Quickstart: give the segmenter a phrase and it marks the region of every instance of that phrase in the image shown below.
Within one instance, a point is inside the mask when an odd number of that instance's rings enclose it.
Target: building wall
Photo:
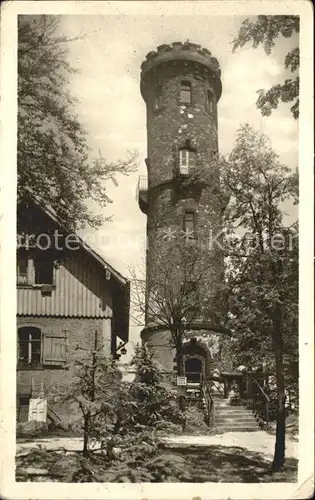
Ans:
[[[17,256],[17,329],[24,327],[34,327],[40,329],[41,349],[39,360],[37,331],[25,330],[21,332],[21,343],[18,342],[17,387],[18,417],[27,418],[27,404],[31,389],[35,398],[41,393],[42,385],[52,407],[51,388],[66,387],[74,376],[73,367],[74,359],[85,353],[75,347],[90,348],[94,346],[95,332],[98,332],[98,343],[102,344],[105,355],[115,351],[117,336],[123,341],[128,341],[129,306],[129,282],[113,269],[91,249],[60,226],[55,216],[49,209],[43,210],[33,201],[29,200],[18,205],[17,224],[18,247]],[[77,410],[73,412],[65,405],[55,404],[56,412],[67,422]],[[40,261],[46,263],[48,272],[41,273]],[[51,274],[53,268],[53,281]]]
[[[195,335],[191,329],[186,337],[184,333],[183,339],[184,345],[183,350],[184,360],[190,357],[198,357],[203,360],[205,376],[211,377],[215,369],[222,371],[230,371],[232,367],[229,357],[229,352],[225,352],[224,348],[229,344],[229,337],[213,332],[208,332],[196,331]],[[154,354],[154,359],[162,369],[170,373],[174,372],[176,369],[175,357],[176,353],[175,349],[171,345],[171,337],[170,332],[161,330],[157,331],[149,327],[142,331],[142,340],[150,349]],[[194,336],[197,341],[197,348],[191,347],[189,340]]]
[[[147,329],[142,332],[142,342],[147,345],[154,354],[154,358],[158,365],[164,370],[168,372],[174,372],[174,365],[175,349],[170,345],[171,337],[169,331],[162,331],[160,330],[157,332],[153,330]]]
[[[77,345],[86,348],[92,348],[94,344],[95,332],[98,331],[98,339],[104,347],[104,352],[109,355],[111,351],[111,319],[65,318],[39,317],[25,317],[17,317],[17,328],[25,326],[33,326],[41,329],[42,332],[59,333],[68,329],[67,365],[58,367],[44,366],[33,369],[17,367],[17,393],[18,399],[22,396],[29,396],[32,386],[32,379],[35,394],[38,394],[41,389],[41,384],[44,384],[45,393],[48,397],[49,406],[51,404],[51,399],[50,395],[52,391],[56,391],[58,387],[65,387],[70,383],[71,379],[74,375],[72,365],[74,358],[79,353],[75,349]],[[73,418],[73,410],[66,404],[61,405],[57,403],[51,406],[62,420],[65,425]]]
[[[183,221],[185,211],[194,211],[196,223],[195,240],[188,245],[200,246],[199,263],[204,269],[203,278],[200,282],[200,296],[207,299],[210,306],[208,313],[208,318],[214,325],[219,323],[223,314],[219,303],[215,303],[220,298],[218,291],[223,281],[223,254],[219,244],[221,239],[215,240],[216,236],[221,234],[220,201],[212,192],[212,188],[197,189],[185,196],[182,192],[176,192],[176,186],[169,184],[160,189],[150,191],[147,226],[148,245],[147,256],[147,283],[150,288],[159,273],[160,266],[166,269],[171,265],[170,258],[174,265],[181,265],[176,261],[182,257],[174,253],[170,256],[168,247],[173,240],[169,241],[167,235],[169,230],[173,231],[174,237],[181,238],[182,245],[187,245],[183,232]],[[214,244],[210,245],[214,238]],[[163,258],[165,255],[166,262]]]
[[[102,269],[80,250],[73,250],[66,258],[62,259],[58,268],[54,267],[54,287],[49,295],[43,294],[40,286],[32,285],[18,285],[17,292],[17,315],[42,315],[92,317],[110,317],[112,313],[112,299],[108,288],[104,287],[105,279],[105,269]]]

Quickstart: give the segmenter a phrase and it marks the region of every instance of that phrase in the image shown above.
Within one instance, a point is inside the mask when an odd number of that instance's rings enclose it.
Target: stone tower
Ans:
[[[226,332],[222,326],[222,305],[218,303],[218,291],[223,279],[223,254],[220,245],[221,218],[224,204],[220,189],[220,177],[218,159],[217,105],[222,92],[220,64],[210,51],[193,43],[174,42],[170,45],[161,45],[154,51],[148,53],[141,67],[141,94],[146,104],[147,124],[147,144],[148,156],[146,160],[148,178],[139,178],[138,199],[140,208],[147,216],[147,290],[170,262],[170,257],[161,258],[173,238],[183,236],[179,245],[189,247],[196,255],[196,248],[202,248],[203,255],[207,250],[207,265],[203,265],[203,273],[198,292],[205,305],[202,315],[189,324],[189,337],[184,348],[185,371],[201,371],[210,377],[213,370],[222,370],[222,360],[220,343]],[[147,313],[146,326],[142,332],[142,340],[150,345],[158,361],[168,371],[174,370],[174,350],[170,345],[170,333],[166,327]],[[176,262],[180,273],[181,262]],[[147,293],[147,302],[151,299]]]

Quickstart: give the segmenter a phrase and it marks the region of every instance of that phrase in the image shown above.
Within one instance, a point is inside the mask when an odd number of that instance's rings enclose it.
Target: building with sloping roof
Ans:
[[[119,357],[119,352],[128,341],[129,325],[130,282],[100,256],[77,235],[64,228],[51,209],[40,207],[35,199],[18,204],[17,225],[18,242],[17,247],[17,418],[20,422],[32,419],[43,420],[55,420],[66,423],[69,418],[69,410],[66,406],[54,407],[50,406],[48,395],[50,387],[68,383],[70,375],[69,367],[77,346],[93,347],[96,336],[105,353]]]

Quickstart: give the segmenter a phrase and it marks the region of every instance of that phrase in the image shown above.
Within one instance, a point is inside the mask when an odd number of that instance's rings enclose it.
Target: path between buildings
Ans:
[[[219,445],[227,447],[240,447],[269,456],[273,456],[275,440],[275,436],[262,431],[254,432],[229,432],[219,435],[206,435],[192,436],[186,435],[165,437],[163,441],[175,444],[203,446]],[[82,450],[82,439],[78,437],[47,437],[21,442],[17,442],[17,452],[18,454],[27,449],[41,447],[50,450],[56,450],[62,448],[68,451]],[[298,442],[288,438],[286,440],[286,457],[298,458]]]

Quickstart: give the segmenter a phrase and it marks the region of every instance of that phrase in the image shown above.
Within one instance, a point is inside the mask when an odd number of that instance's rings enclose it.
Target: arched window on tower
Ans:
[[[191,169],[195,167],[196,163],[196,152],[192,150],[185,148],[179,150],[179,174],[184,176],[189,175]]]
[[[206,95],[206,107],[207,109],[211,114],[214,110],[214,105],[213,94],[211,90],[207,90]]]
[[[180,94],[180,102],[183,104],[190,104],[191,102],[191,85],[190,81],[181,81]]]
[[[161,108],[162,102],[162,85],[158,85],[155,89],[154,104],[154,109],[157,110]]]

